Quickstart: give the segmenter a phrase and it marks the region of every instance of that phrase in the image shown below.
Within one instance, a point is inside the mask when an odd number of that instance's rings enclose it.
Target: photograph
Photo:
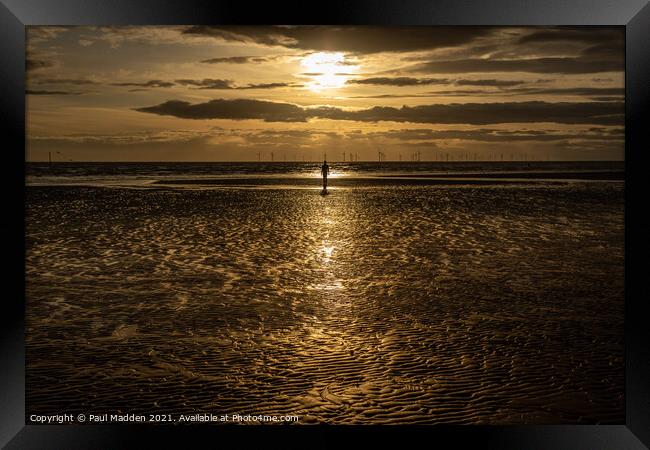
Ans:
[[[626,425],[626,27],[619,26],[185,25],[29,25],[25,27],[25,424],[90,424],[387,425]]]

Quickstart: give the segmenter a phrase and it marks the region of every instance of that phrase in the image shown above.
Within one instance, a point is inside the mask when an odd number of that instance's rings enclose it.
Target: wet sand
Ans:
[[[383,175],[393,177],[405,177],[442,178],[456,177],[471,179],[478,179],[484,181],[488,179],[498,179],[502,180],[511,179],[523,179],[562,180],[566,179],[581,180],[625,180],[625,171],[610,171],[602,170],[600,171],[536,171],[514,172],[469,172],[465,173],[461,172],[449,172],[445,174],[432,174],[420,175],[416,174],[402,175]]]
[[[301,423],[439,424],[624,423],[623,323],[624,227],[623,183],[579,183],[376,186],[365,188],[333,188],[330,196],[320,196],[317,189],[170,189],[118,189],[75,187],[28,187],[26,236],[27,356],[27,413],[184,413],[297,414]]]
[[[623,171],[570,171],[492,172],[461,172],[456,171],[447,173],[397,174],[383,174],[379,176],[352,176],[334,177],[329,181],[332,185],[343,187],[382,186],[435,185],[491,185],[516,184],[529,185],[534,184],[563,183],[586,180],[597,181],[623,181],[625,177]],[[207,177],[195,178],[166,179],[155,181],[152,185],[180,186],[259,186],[263,185],[300,186],[317,186],[322,184],[321,178],[317,176],[267,177],[247,177],[230,176],[214,178]]]

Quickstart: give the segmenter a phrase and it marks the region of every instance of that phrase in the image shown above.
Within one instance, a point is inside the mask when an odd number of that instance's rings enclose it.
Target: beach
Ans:
[[[593,164],[554,166],[514,163],[510,166],[434,166],[366,171],[332,163],[337,176],[330,178],[330,195],[322,196],[312,166],[235,171],[218,168],[186,172],[173,165],[146,169],[132,168],[128,177],[113,167],[82,169],[72,164],[50,174],[46,165],[29,168],[26,200],[26,414],[84,413],[109,414],[241,414],[298,415],[300,423],[368,424],[624,424],[624,186],[620,163],[615,170]]]

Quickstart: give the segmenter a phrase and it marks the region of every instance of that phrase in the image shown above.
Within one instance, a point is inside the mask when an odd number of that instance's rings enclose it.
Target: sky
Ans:
[[[26,161],[47,161],[50,153],[54,161],[259,161],[317,161],[325,156],[331,161],[368,160],[412,160],[622,160],[624,156],[624,27],[389,27],[317,26],[190,26],[76,27],[28,26],[26,64],[27,132]]]

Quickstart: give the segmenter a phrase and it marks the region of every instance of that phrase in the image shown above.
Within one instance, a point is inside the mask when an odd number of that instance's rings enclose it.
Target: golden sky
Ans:
[[[408,160],[418,151],[422,160],[478,158],[583,160],[624,159],[624,27],[416,27],[286,26],[28,27],[27,70],[27,161],[45,161],[50,151],[58,161],[238,161],[277,160],[319,160],[325,152],[334,161],[357,154],[359,160],[376,160],[379,150],[390,160]]]

